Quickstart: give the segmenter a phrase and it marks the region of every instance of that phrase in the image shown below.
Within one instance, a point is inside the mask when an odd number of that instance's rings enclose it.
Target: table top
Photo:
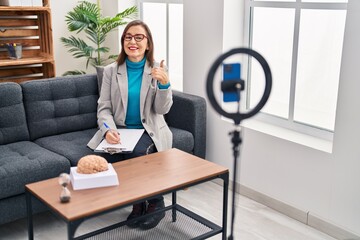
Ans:
[[[61,187],[58,182],[58,178],[54,178],[26,185],[26,190],[30,192],[42,201],[68,221],[72,221],[86,217],[118,207],[124,206],[145,198],[150,198],[155,195],[161,194],[209,179],[228,172],[227,168],[221,166],[174,148],[169,150],[148,155],[119,162],[112,164],[118,176],[119,186],[114,186],[80,190],[73,190],[71,183],[68,188],[71,193],[71,200],[67,203],[61,203],[59,198],[61,190]]]

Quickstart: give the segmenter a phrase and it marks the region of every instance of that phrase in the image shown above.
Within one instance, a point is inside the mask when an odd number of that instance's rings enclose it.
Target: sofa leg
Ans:
[[[33,240],[33,215],[32,210],[31,195],[27,190],[26,192],[26,197],[27,213],[28,237],[29,240]]]

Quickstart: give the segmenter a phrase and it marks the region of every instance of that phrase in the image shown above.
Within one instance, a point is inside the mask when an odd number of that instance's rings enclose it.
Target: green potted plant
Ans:
[[[69,31],[78,33],[83,32],[85,35],[87,40],[83,40],[80,36],[61,37],[61,41],[68,50],[76,58],[86,58],[86,70],[90,64],[92,67],[103,66],[114,61],[118,56],[109,54],[110,48],[102,45],[106,39],[108,33],[114,30],[119,26],[127,24],[126,20],[134,18],[137,14],[137,7],[135,6],[128,8],[112,17],[103,17],[101,11],[99,0],[98,0],[97,4],[84,1],[80,1],[76,7],[66,15],[66,23]],[[85,74],[85,71],[75,70],[64,72],[65,75]]]

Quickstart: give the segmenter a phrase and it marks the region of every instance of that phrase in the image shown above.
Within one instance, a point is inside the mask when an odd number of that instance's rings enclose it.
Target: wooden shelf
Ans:
[[[50,7],[40,7],[42,6],[31,7],[25,6],[27,7],[17,6],[0,6],[0,12],[15,12],[18,16],[19,12],[18,14],[19,11],[29,13],[37,13],[42,11],[46,12],[50,12]]]
[[[22,58],[18,59],[9,59],[8,53],[5,48],[0,48],[0,82],[4,82],[8,81],[15,82],[21,82],[27,80],[55,77],[55,67],[53,53],[53,42],[51,20],[51,12],[49,0],[43,0],[43,6],[36,6],[32,7],[26,6],[0,6],[0,45],[8,43],[15,43],[22,46]]]
[[[52,62],[54,61],[53,57],[48,56],[46,57],[33,57],[17,59],[1,59],[0,62],[0,67],[13,66],[28,65],[35,64],[39,64]]]

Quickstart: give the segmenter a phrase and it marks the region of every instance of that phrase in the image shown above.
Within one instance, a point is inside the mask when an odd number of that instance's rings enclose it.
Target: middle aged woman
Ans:
[[[139,20],[131,21],[125,28],[121,38],[121,51],[116,62],[109,65],[104,68],[100,97],[98,101],[98,122],[99,130],[87,145],[94,150],[103,138],[108,142],[112,144],[118,143],[122,140],[116,129],[122,127],[126,128],[145,129],[144,133],[131,154],[118,154],[119,160],[123,160],[148,154],[158,151],[163,151],[172,147],[172,134],[164,119],[163,115],[169,112],[173,102],[171,89],[167,70],[162,61],[159,66],[154,66],[154,45],[151,31],[145,23]],[[133,205],[132,211],[128,217],[128,220],[153,212],[164,207],[164,201],[162,196]],[[142,221],[133,221],[127,225],[133,228],[138,227],[142,229],[149,229],[155,227],[166,214],[162,212],[157,214],[149,216]]]

